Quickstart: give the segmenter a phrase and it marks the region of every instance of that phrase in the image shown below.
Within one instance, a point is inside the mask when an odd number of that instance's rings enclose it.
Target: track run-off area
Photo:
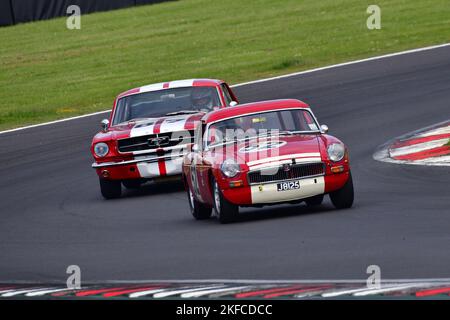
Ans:
[[[26,281],[39,283],[65,281],[67,265],[79,265],[82,281],[143,280],[257,279],[262,280],[365,279],[368,265],[380,265],[382,278],[397,279],[450,278],[450,208],[449,167],[412,166],[377,161],[372,157],[377,148],[396,137],[448,120],[450,116],[450,46],[444,47],[398,55],[236,86],[234,90],[242,102],[284,98],[296,98],[309,103],[321,123],[330,126],[330,133],[344,141],[349,148],[355,191],[354,208],[347,210],[335,210],[327,197],[322,207],[311,209],[302,204],[243,209],[240,222],[223,226],[213,219],[206,221],[196,221],[190,216],[186,194],[181,183],[147,184],[139,191],[126,191],[121,199],[106,201],[100,195],[97,176],[91,166],[90,142],[106,113],[0,134],[1,213],[0,218],[0,282]]]

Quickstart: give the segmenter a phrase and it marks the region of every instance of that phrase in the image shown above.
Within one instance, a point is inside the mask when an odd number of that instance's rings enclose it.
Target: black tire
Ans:
[[[344,209],[352,207],[354,199],[354,191],[351,172],[350,174],[349,172],[349,177],[347,181],[344,186],[340,189],[336,191],[330,193],[330,198],[335,208],[340,209]]]
[[[319,194],[321,195],[318,195],[305,199],[307,206],[311,207],[318,206],[322,204],[324,198],[324,194]]]
[[[112,199],[119,198],[121,195],[121,182],[116,180],[108,180],[99,178],[100,184],[100,186],[101,192],[104,198],[107,199]]]
[[[188,186],[187,191],[188,201],[191,213],[196,220],[202,220],[209,219],[211,216],[212,212],[212,208],[206,206],[200,202],[196,200],[192,192]]]
[[[220,222],[220,223],[224,224],[234,222],[238,219],[239,211],[239,207],[231,203],[225,199],[223,195],[218,186],[217,182],[212,178],[212,192],[214,203],[214,209],[217,216]]]
[[[142,183],[142,181],[138,179],[134,179],[136,180],[126,180],[122,181],[123,186],[128,189],[137,189],[141,187]]]

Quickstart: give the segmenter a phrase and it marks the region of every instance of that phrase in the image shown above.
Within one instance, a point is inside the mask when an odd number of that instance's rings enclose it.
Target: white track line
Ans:
[[[443,44],[419,48],[378,56],[357,60],[336,64],[302,71],[283,75],[274,77],[267,78],[236,84],[231,86],[232,88],[255,84],[265,82],[306,74],[350,65],[393,57],[408,54],[431,50],[445,47],[450,46],[450,43],[445,43]],[[97,115],[105,113],[112,111],[110,109],[103,111],[77,116],[38,124],[11,129],[3,131],[0,131],[0,135],[2,134],[14,132],[23,130],[33,128],[74,120]]]

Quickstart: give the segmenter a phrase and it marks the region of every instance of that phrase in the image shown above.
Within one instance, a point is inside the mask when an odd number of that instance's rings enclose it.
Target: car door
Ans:
[[[201,146],[198,151],[196,157],[196,176],[198,188],[198,192],[201,197],[203,203],[212,203],[211,189],[210,182],[210,175],[209,175],[211,167],[211,159],[209,156],[210,152],[204,149],[203,140],[205,125],[203,125],[199,131],[196,133],[203,136],[197,143]]]

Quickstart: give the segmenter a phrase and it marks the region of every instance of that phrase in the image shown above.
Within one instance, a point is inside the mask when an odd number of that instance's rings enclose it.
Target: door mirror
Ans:
[[[320,129],[321,133],[325,134],[328,133],[329,129],[327,125],[324,124],[320,126]]]
[[[101,128],[102,132],[106,132],[109,126],[109,120],[107,119],[103,119],[100,124],[101,124]]]
[[[234,101],[231,101],[229,105],[230,107],[234,107],[234,106],[238,105],[238,102]]]
[[[192,152],[198,152],[199,150],[199,148],[197,144],[193,144],[195,145],[192,145],[192,150],[191,148]]]

